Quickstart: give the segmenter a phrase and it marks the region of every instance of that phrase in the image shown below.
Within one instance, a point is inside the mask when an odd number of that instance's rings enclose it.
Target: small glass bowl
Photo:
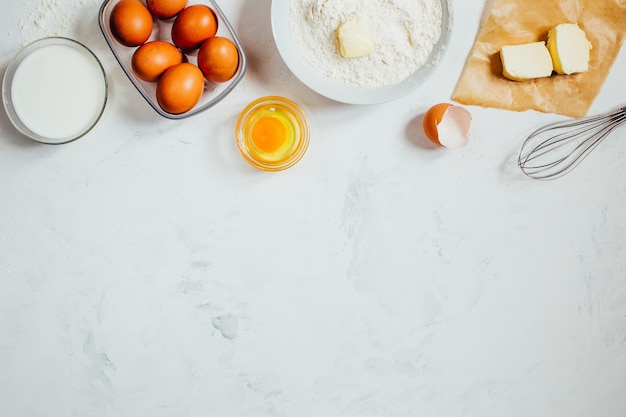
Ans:
[[[305,113],[301,107],[289,99],[277,96],[265,96],[257,99],[248,104],[241,113],[237,121],[235,134],[238,148],[245,160],[254,167],[266,171],[279,171],[287,169],[299,162],[307,151],[310,139],[310,126]],[[281,153],[281,157],[272,157],[272,153],[265,153],[259,150],[252,139],[252,131],[259,118],[272,117],[274,113],[286,127],[286,131],[291,132],[293,142],[286,151]]]
[[[61,37],[47,37],[35,41],[24,47],[13,59],[8,66],[4,75],[2,86],[3,103],[9,120],[20,133],[38,142],[46,144],[64,144],[78,139],[90,132],[100,119],[105,109],[108,95],[108,84],[105,70],[96,55],[87,47],[81,43],[72,39]],[[64,109],[54,102],[54,98],[69,92],[81,90],[81,87],[77,87],[78,80],[66,74],[81,75],[77,73],[76,63],[84,69],[88,67],[94,70],[94,83],[101,84],[97,91],[90,89],[89,93],[93,93],[92,97],[81,96],[78,103],[68,104],[67,109],[73,112],[71,116],[78,116],[69,121],[66,114],[59,114]],[[42,54],[48,53],[57,56],[60,51],[81,60],[67,66],[54,62],[54,68],[40,68],[29,61],[21,67],[28,58],[41,59]],[[40,89],[30,92],[31,98],[20,99],[13,87],[15,83],[20,89],[24,82],[21,78],[33,75],[33,83],[26,83],[35,86],[39,85]],[[43,49],[58,46],[71,49],[58,49],[52,53]],[[34,96],[46,90],[55,97]],[[70,126],[60,126],[59,119],[68,120]],[[60,74],[62,80],[54,78],[54,74]],[[77,115],[81,110],[85,110],[82,115]],[[23,105],[32,108],[26,110]],[[77,51],[80,55],[72,55]],[[94,87],[93,83],[86,87]],[[21,94],[29,95],[28,91]]]
[[[235,44],[239,53],[239,65],[236,73],[229,81],[222,83],[213,83],[205,80],[204,92],[199,102],[190,110],[181,114],[171,114],[166,112],[159,106],[156,94],[157,83],[144,81],[135,76],[131,63],[133,54],[137,48],[124,46],[115,39],[110,27],[110,18],[112,10],[120,0],[104,0],[99,10],[99,26],[110,49],[121,67],[133,85],[153,109],[162,116],[169,119],[182,119],[197,114],[214,106],[228,95],[242,79],[247,69],[247,59],[242,45],[234,29],[215,0],[191,0],[186,5],[202,4],[211,8],[217,17],[218,25],[216,36],[228,38]],[[160,40],[171,42],[171,28],[175,18],[165,20],[153,18],[153,32],[147,41]],[[185,59],[193,64],[197,64],[197,51],[185,53]]]

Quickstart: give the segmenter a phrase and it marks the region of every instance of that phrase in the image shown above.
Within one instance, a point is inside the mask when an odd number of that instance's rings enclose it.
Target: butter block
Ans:
[[[347,58],[356,58],[368,55],[375,50],[375,43],[372,33],[361,22],[358,18],[355,17],[340,24],[336,31],[336,36],[338,41],[339,51],[342,57]]]
[[[548,36],[547,47],[551,55],[555,72],[559,74],[570,74],[584,72],[588,70],[591,45],[587,38],[585,33],[577,24],[569,23],[564,23],[556,26],[549,31]]]
[[[553,65],[551,56],[544,42],[534,42],[525,44],[503,46],[500,53],[503,69],[503,75],[507,78],[516,81],[521,81],[550,76],[553,70]]]

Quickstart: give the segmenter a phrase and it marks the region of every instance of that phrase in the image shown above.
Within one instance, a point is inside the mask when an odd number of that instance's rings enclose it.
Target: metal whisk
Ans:
[[[532,133],[522,145],[518,159],[518,164],[522,171],[529,177],[540,180],[554,179],[564,175],[577,166],[605,137],[626,120],[626,106],[609,113],[572,120],[552,123],[540,128]]]

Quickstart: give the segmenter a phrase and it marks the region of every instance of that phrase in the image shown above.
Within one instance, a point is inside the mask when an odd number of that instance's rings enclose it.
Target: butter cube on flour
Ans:
[[[503,46],[500,52],[503,68],[503,75],[507,78],[516,81],[521,81],[550,76],[553,70],[553,65],[551,56],[544,42],[534,42],[526,44]]]
[[[356,58],[368,55],[375,50],[375,43],[371,33],[361,22],[358,18],[355,17],[341,24],[340,24],[336,31],[337,38],[339,47],[339,51],[342,57],[347,58]]]
[[[548,34],[548,38],[547,47],[552,57],[554,69],[558,74],[570,74],[588,71],[589,58],[591,45],[587,39],[584,31],[578,25],[571,23],[564,23],[558,25],[550,30]]]

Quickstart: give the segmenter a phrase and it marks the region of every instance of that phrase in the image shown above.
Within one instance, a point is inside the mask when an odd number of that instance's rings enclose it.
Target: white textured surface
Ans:
[[[482,9],[476,2],[453,1],[455,18],[451,44],[440,68],[421,89],[391,104],[353,107],[328,101],[299,84],[282,63],[271,38],[269,0],[232,0],[221,3],[244,41],[250,60],[249,73],[233,94],[211,111],[184,121],[163,120],[144,102],[119,69],[96,26],[97,6],[91,6],[72,32],[101,58],[110,78],[110,99],[102,121],[88,137],[60,147],[37,145],[17,135],[2,112],[0,123],[0,416],[180,417],[279,416],[481,416],[622,417],[626,416],[626,129],[618,130],[572,173],[556,182],[535,182],[522,177],[514,161],[524,135],[556,116],[474,108],[471,143],[461,150],[433,149],[421,137],[420,116],[432,104],[449,99],[478,27]],[[307,107],[315,127],[309,152],[297,166],[283,173],[259,173],[245,164],[234,145],[233,130],[238,113],[251,99],[268,94],[286,95]],[[26,4],[7,2],[0,6],[0,53],[2,70],[23,42],[16,25],[31,13]],[[591,112],[603,112],[626,101],[626,59],[622,52]]]

